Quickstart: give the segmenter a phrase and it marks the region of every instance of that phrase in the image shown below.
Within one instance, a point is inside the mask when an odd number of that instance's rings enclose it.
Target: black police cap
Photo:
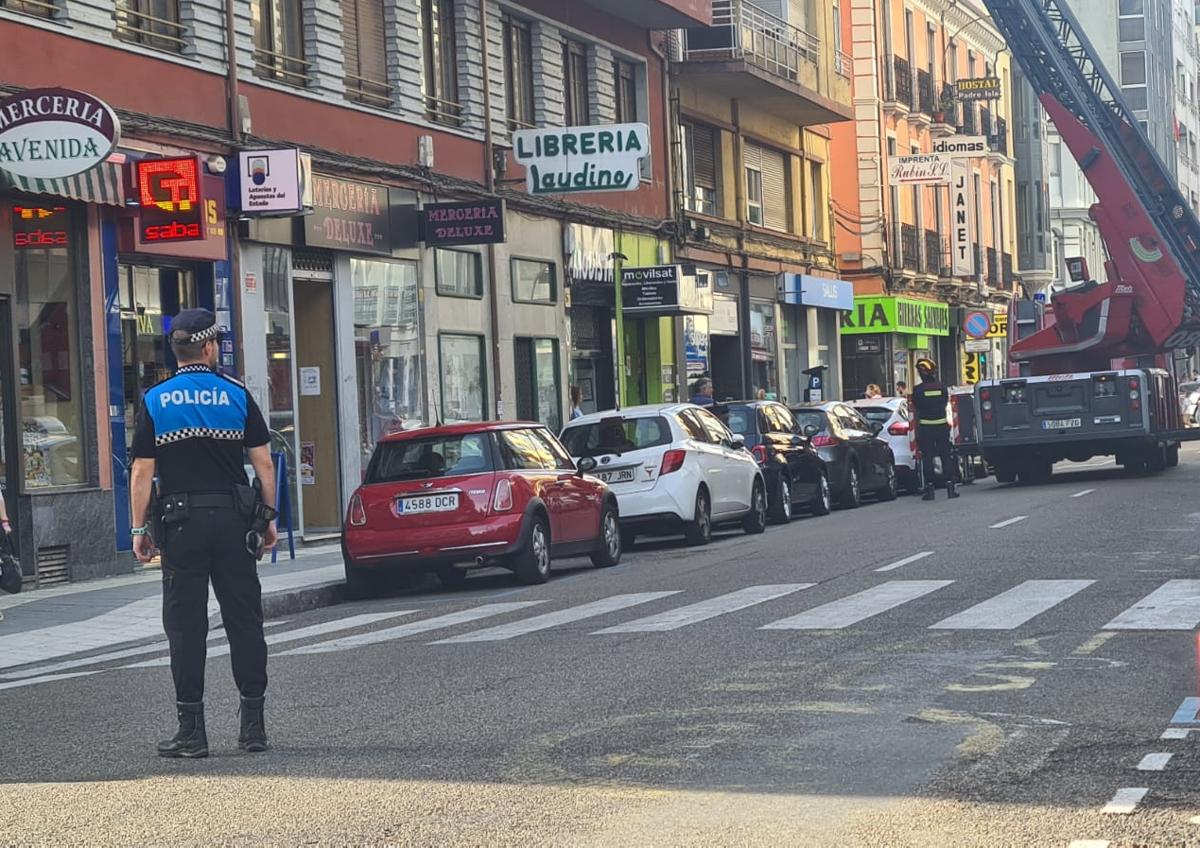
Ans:
[[[219,333],[214,313],[210,310],[202,308],[183,309],[171,322],[170,340],[174,343],[181,344],[196,344],[216,339]]]

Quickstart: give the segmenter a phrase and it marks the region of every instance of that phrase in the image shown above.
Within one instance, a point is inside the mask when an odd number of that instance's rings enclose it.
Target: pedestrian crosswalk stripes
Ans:
[[[1030,580],[932,625],[932,629],[1008,630],[1017,628],[1034,617],[1048,610],[1093,584],[1094,580],[1053,580]]]
[[[373,644],[401,639],[410,636],[469,623],[477,620],[523,609],[544,603],[540,601],[525,601],[488,604],[432,618],[383,629],[304,646],[286,651],[280,655],[314,654],[341,651]]]
[[[669,591],[623,594],[523,620],[439,641],[432,644],[450,644],[507,640],[525,634],[601,615],[677,594],[677,590]]]
[[[796,584],[772,584],[749,587],[710,599],[597,631],[598,634],[649,632],[661,632],[673,630],[721,615],[734,612],[815,586],[811,583]]]
[[[814,608],[794,616],[765,625],[762,629],[783,630],[802,629],[841,629],[882,613],[945,587],[954,582],[949,580],[901,580],[887,582],[852,595]]]
[[[1177,579],[1170,580],[1108,623],[1104,629],[1109,630],[1191,630],[1200,624],[1200,580]]]

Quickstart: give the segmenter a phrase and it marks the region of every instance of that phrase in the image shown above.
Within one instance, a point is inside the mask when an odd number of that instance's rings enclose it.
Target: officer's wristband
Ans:
[[[149,534],[147,527],[143,526],[141,527],[131,528],[130,533],[134,536],[144,536]]]

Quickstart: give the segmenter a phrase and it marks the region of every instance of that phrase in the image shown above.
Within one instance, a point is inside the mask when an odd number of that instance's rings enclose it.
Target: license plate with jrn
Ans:
[[[409,515],[423,513],[455,511],[458,507],[459,497],[457,493],[443,494],[398,498],[395,503],[395,510],[397,515]]]
[[[636,472],[634,468],[628,468],[602,472],[599,476],[602,481],[606,483],[616,483],[633,482],[636,476]]]
[[[1044,430],[1052,430],[1078,428],[1082,426],[1082,422],[1081,418],[1074,418],[1070,419],[1062,419],[1046,420],[1041,423]]]

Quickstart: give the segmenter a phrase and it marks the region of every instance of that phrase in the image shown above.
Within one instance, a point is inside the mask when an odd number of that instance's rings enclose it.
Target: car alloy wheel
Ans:
[[[530,551],[534,566],[539,575],[548,576],[550,572],[550,551],[544,528],[540,523],[535,523],[531,532]]]
[[[762,480],[756,480],[753,485],[750,501],[750,513],[743,518],[743,531],[749,534],[759,534],[765,531],[767,523],[767,498]]]
[[[780,490],[781,510],[784,520],[790,520],[792,516],[792,505],[790,485],[786,478],[781,476]]]
[[[604,545],[609,557],[615,559],[621,554],[620,532],[617,520],[615,514],[610,510],[605,513],[603,532]]]
[[[827,476],[821,473],[819,481],[819,487],[817,499],[815,503],[815,511],[817,515],[828,515],[832,510],[832,496]]]
[[[711,511],[706,491],[701,488],[697,493],[693,520],[685,524],[684,531],[687,542],[692,545],[707,545],[711,539]]]

